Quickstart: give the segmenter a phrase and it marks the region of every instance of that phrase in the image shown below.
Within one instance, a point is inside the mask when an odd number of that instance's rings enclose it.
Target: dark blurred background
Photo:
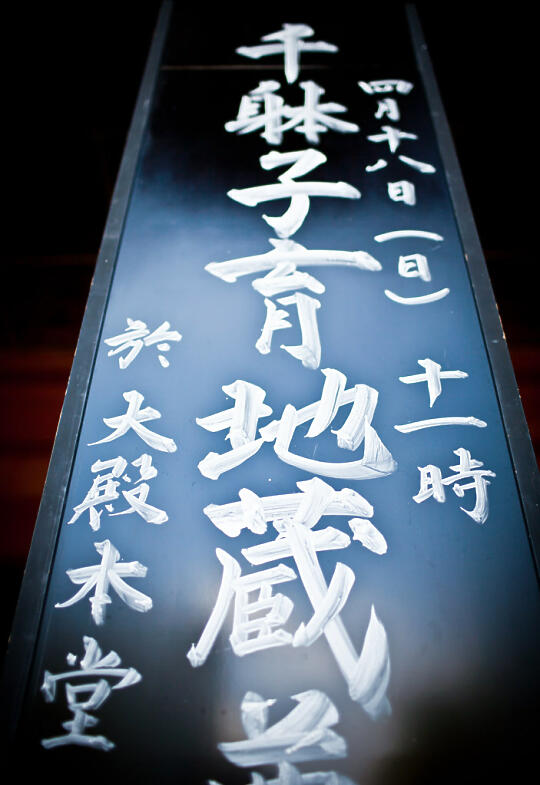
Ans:
[[[19,7],[8,16],[3,32],[10,58],[5,73],[7,141],[4,148],[2,185],[8,208],[3,237],[3,305],[1,311],[0,411],[2,415],[1,465],[3,513],[0,529],[0,566],[4,596],[1,635],[7,636],[30,541],[87,295],[126,136],[160,4],[149,0],[138,3],[79,3]],[[538,100],[533,63],[537,42],[531,11],[519,4],[499,6],[469,3],[418,2],[418,8],[472,204],[537,455],[540,449],[538,308],[534,277],[537,225],[536,163],[538,142],[534,113]],[[309,10],[288,3],[282,21],[309,21]],[[214,36],[219,29],[219,16],[209,11],[200,18]],[[358,3],[359,52],[363,36],[384,36],[384,30],[364,30]],[[389,21],[396,4],[388,3]],[[259,14],[254,3],[246,13]],[[340,12],[340,5],[332,4],[332,13]]]

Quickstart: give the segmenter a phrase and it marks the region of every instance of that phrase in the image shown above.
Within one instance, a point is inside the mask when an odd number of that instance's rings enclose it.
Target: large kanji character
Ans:
[[[265,415],[259,405],[251,405],[250,397],[237,398],[234,408],[203,418],[197,418],[197,423],[207,430],[214,432],[230,428],[234,420],[243,421],[249,414],[251,425],[249,438],[244,436],[241,444],[231,450],[221,454],[211,452],[197,465],[203,475],[211,479],[216,479],[223,473],[239,465],[256,453],[262,446],[263,442],[274,442],[274,451],[283,462],[314,474],[345,479],[373,479],[386,476],[397,469],[397,464],[371,424],[378,398],[378,392],[369,386],[357,384],[352,388],[346,389],[347,376],[332,368],[322,370],[325,380],[320,400],[298,410],[289,403],[284,409],[281,418],[259,429],[260,437],[255,439],[258,418]],[[352,403],[350,412],[344,423],[335,433],[339,448],[355,451],[364,441],[364,456],[356,461],[334,463],[301,456],[289,450],[296,427],[312,420],[305,438],[313,438],[323,433],[334,420],[341,406]],[[231,387],[242,389],[252,396],[257,392],[261,404],[266,394],[261,388],[238,379]]]

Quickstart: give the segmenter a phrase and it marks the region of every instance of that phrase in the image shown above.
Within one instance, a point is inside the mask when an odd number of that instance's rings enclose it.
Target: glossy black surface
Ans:
[[[261,218],[262,209],[245,207],[227,198],[227,190],[273,181],[257,162],[271,148],[256,135],[233,136],[222,125],[234,117],[240,98],[262,78],[282,80],[282,70],[183,69],[175,66],[237,63],[234,47],[253,43],[282,22],[271,18],[242,29],[223,30],[223,51],[206,51],[180,23],[179,13],[172,27],[120,247],[47,596],[21,743],[51,773],[60,767],[111,772],[145,783],[158,773],[158,782],[246,782],[250,774],[228,764],[216,749],[217,742],[243,739],[239,704],[247,689],[277,699],[275,718],[291,708],[290,696],[307,689],[324,689],[341,713],[336,730],[348,741],[349,757],[314,767],[336,770],[360,783],[408,782],[399,762],[420,768],[426,750],[449,749],[448,735],[459,725],[456,758],[482,762],[490,727],[496,739],[512,731],[508,715],[525,716],[536,690],[539,602],[535,572],[474,300],[425,98],[413,58],[404,16],[393,20],[388,39],[363,46],[361,57],[343,25],[314,24],[317,36],[340,46],[340,55],[325,55],[321,69],[307,72],[326,89],[326,99],[347,105],[346,118],[362,126],[359,135],[324,134],[318,147],[329,158],[313,179],[346,180],[363,191],[360,201],[312,199],[310,213],[294,239],[309,248],[363,249],[380,259],[384,270],[376,273],[324,268],[313,272],[326,286],[319,315],[324,367],[338,368],[354,383],[370,384],[381,393],[373,424],[400,466],[389,478],[366,482],[329,481],[337,488],[354,487],[375,506],[374,522],[389,541],[388,554],[378,557],[354,542],[347,550],[319,555],[328,581],[338,559],[353,567],[357,581],[342,615],[359,649],[373,602],[390,638],[392,717],[375,725],[350,698],[324,638],[305,651],[286,647],[237,658],[229,647],[230,618],[204,666],[192,670],[185,655],[205,624],[221,578],[214,548],[223,547],[249,569],[239,550],[262,539],[250,533],[232,541],[213,528],[201,509],[208,504],[234,501],[243,486],[262,495],[293,492],[296,482],[309,476],[280,462],[269,444],[247,462],[214,482],[201,476],[196,465],[209,451],[225,451],[222,435],[205,432],[193,420],[230,406],[220,387],[241,378],[262,386],[277,417],[287,402],[299,407],[318,399],[324,379],[279,349],[279,342],[299,343],[298,327],[276,335],[271,355],[263,357],[253,349],[264,319],[263,301],[246,278],[229,285],[204,271],[206,263],[267,251],[271,232]],[[131,461],[148,448],[132,434],[106,445],[86,446],[109,433],[101,419],[124,412],[123,391],[136,389],[164,416],[148,426],[175,439],[180,449],[172,455],[152,453],[160,475],[152,481],[149,501],[168,511],[170,521],[157,528],[134,516],[105,518],[96,536],[83,516],[69,529],[65,524],[90,487],[92,461],[123,455]],[[144,676],[140,684],[112,696],[99,712],[100,730],[118,745],[109,753],[70,747],[42,752],[38,739],[57,734],[69,714],[61,701],[45,705],[37,691],[45,669],[60,671],[68,652],[82,653],[82,635],[96,636],[105,653],[111,648]],[[154,609],[144,616],[131,611],[114,595],[103,628],[92,624],[87,599],[64,611],[52,607],[75,593],[64,570],[97,562],[93,542],[109,537],[127,562],[136,559],[148,566],[148,577],[132,583],[154,598]],[[382,173],[365,174],[365,165],[388,153],[365,139],[382,125],[373,116],[377,101],[357,88],[357,80],[399,76],[416,84],[411,94],[397,97],[403,115],[397,126],[418,135],[418,141],[404,142],[399,151],[438,167],[435,175],[420,175],[394,160]],[[418,468],[432,462],[446,474],[461,445],[497,474],[489,488],[490,516],[480,527],[458,509],[473,506],[473,491],[462,502],[449,492],[444,506],[431,499],[417,506]],[[127,317],[145,320],[152,329],[166,319],[184,335],[181,344],[172,344],[169,369],[161,368],[148,348],[123,372],[102,341],[122,331]],[[425,385],[402,385],[397,377],[418,372],[417,360],[426,357],[469,373],[468,380],[443,382],[443,394],[430,411]],[[488,422],[487,429],[439,428],[403,435],[393,425],[431,416],[474,415]],[[398,255],[423,252],[430,260],[431,286],[397,275]],[[310,443],[302,440],[301,428],[292,445],[302,455],[347,460],[329,432]],[[436,304],[407,308],[386,299],[385,288],[410,297],[447,286],[451,295]],[[378,232],[417,227],[444,235],[444,241],[374,242]],[[413,208],[387,200],[386,181],[404,177],[416,183],[418,204]],[[312,614],[299,580],[282,589],[296,604],[288,628],[292,631]],[[289,132],[280,149],[301,149],[304,137]],[[297,84],[281,91],[292,104],[302,94]],[[344,528],[345,519],[325,519],[325,523]]]

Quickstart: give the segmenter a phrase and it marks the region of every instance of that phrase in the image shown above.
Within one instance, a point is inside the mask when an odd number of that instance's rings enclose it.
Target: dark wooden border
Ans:
[[[1,694],[2,718],[5,730],[4,740],[13,741],[20,717],[34,654],[45,599],[73,465],[101,331],[117,257],[138,165],[143,138],[152,107],[155,88],[172,8],[172,1],[166,0],[160,10],[122,158],[86,307],[41,501],[17,606],[5,661]]]
[[[406,10],[414,52],[425,90],[432,120],[443,163],[458,228],[492,373],[527,528],[532,553],[538,577],[540,573],[540,476],[512,365],[489,276],[449,127],[416,8],[408,3]]]

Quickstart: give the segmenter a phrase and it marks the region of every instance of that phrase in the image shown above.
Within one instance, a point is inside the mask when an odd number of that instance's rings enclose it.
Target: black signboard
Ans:
[[[370,783],[466,780],[497,766],[495,746],[506,741],[523,761],[538,690],[539,596],[535,558],[538,525],[532,453],[504,340],[431,68],[414,10],[384,20],[385,35],[361,38],[332,18],[286,24],[270,10],[224,24],[220,38],[185,28],[181,9],[163,5],[113,200],[38,521],[7,664],[7,705],[15,754],[23,770],[27,761],[54,780],[180,783]],[[379,28],[385,10],[366,11],[365,29]]]

